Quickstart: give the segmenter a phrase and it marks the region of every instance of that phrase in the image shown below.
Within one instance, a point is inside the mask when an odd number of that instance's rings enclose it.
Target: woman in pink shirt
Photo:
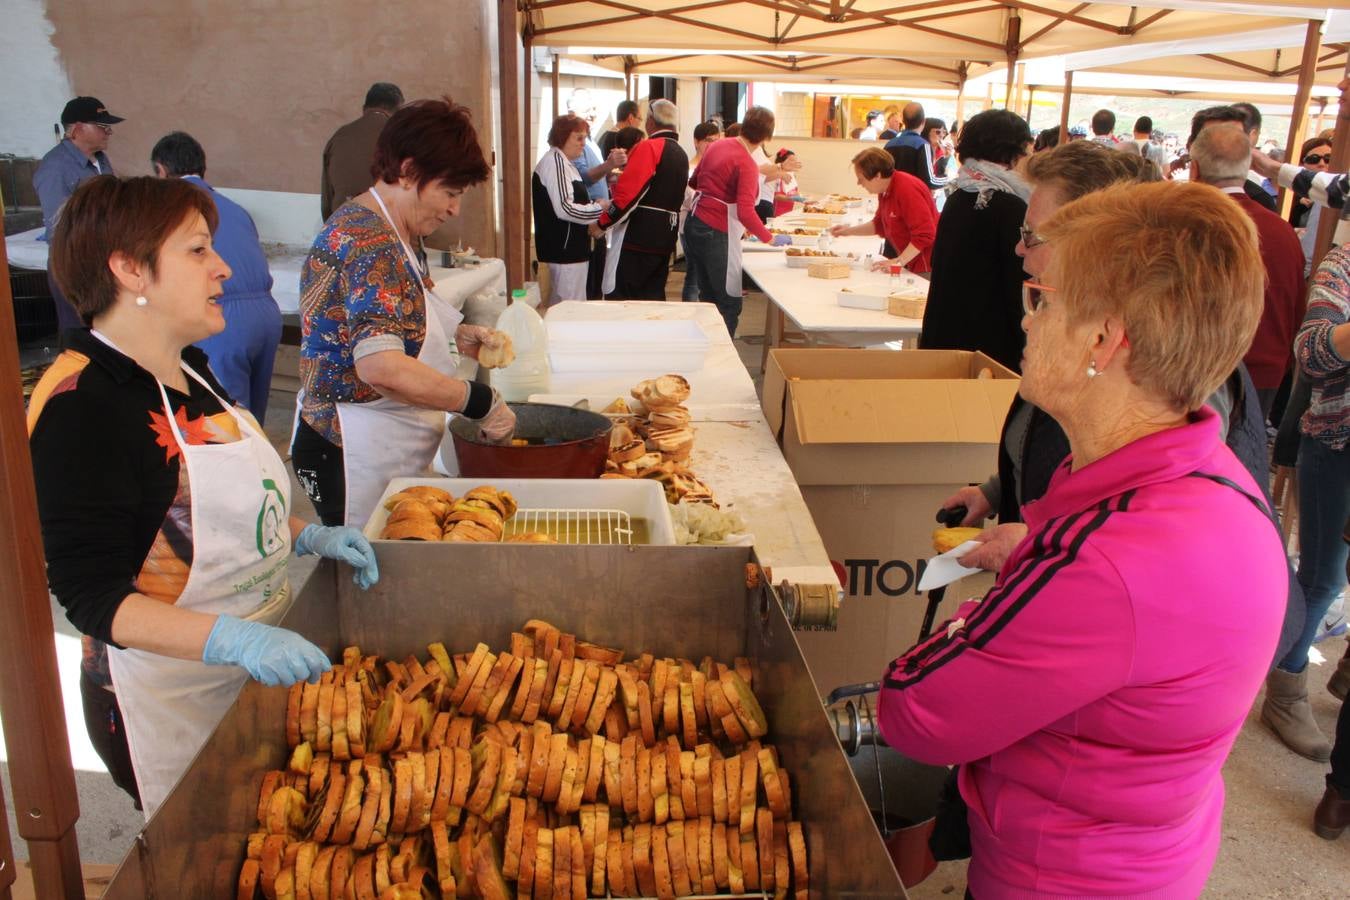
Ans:
[[[695,190],[691,214],[686,220],[683,234],[687,268],[695,273],[702,301],[715,303],[727,326],[730,336],[734,338],[742,305],[741,286],[740,243],[742,234],[747,231],[763,242],[778,245],[791,244],[789,235],[771,235],[755,212],[759,191],[759,169],[750,154],[773,135],[774,114],[764,107],[752,107],[746,112],[739,134],[718,141],[707,148],[688,184]]]
[[[1203,402],[1235,367],[1252,339],[1262,308],[1264,273],[1251,221],[1219,193],[1198,185],[1157,184],[1110,187],[1066,206],[1037,229],[1053,253],[1042,285],[1028,285],[1023,323],[1027,338],[1020,394],[1057,418],[1072,449],[1042,498],[1023,506],[1028,535],[1013,551],[988,596],[962,604],[951,621],[889,666],[879,703],[882,733],[890,745],[919,761],[962,765],[959,780],[973,847],[968,889],[975,898],[1088,897],[1194,898],[1201,893],[1218,851],[1224,789],[1220,771],[1263,679],[1279,633],[1287,584],[1281,540],[1255,482],[1220,439],[1219,419]]]

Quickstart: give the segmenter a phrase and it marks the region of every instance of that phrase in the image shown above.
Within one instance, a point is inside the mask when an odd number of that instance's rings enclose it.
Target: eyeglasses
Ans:
[[[1025,249],[1029,250],[1047,243],[1048,239],[1044,238],[1027,225],[1023,224],[1019,228],[1022,242]]]
[[[88,126],[100,129],[105,135],[111,135],[113,131],[113,126],[104,124],[92,122],[88,122],[84,123],[80,123]]]
[[[1029,280],[1022,283],[1022,302],[1024,313],[1028,316],[1034,316],[1048,299],[1048,295],[1056,292],[1055,288],[1044,285]]]
[[[1309,154],[1303,158],[1303,163],[1307,165],[1315,165],[1319,163],[1330,164],[1332,160],[1332,153],[1324,154]]]

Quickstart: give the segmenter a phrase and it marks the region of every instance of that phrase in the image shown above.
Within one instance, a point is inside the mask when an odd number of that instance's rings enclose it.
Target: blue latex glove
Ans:
[[[794,195],[788,198],[795,203],[803,203],[808,202],[806,197],[799,195]]]
[[[792,236],[784,234],[776,234],[772,237],[771,246],[778,247],[783,247],[792,245],[793,241]]]
[[[288,686],[299,681],[317,682],[322,673],[332,668],[328,658],[319,648],[295,632],[226,615],[219,615],[207,639],[202,658],[205,663],[213,665],[236,665],[242,667],[255,679],[267,686]]]
[[[379,578],[377,561],[372,546],[358,529],[347,526],[323,526],[309,523],[293,542],[296,555],[316,554],[322,557],[345,562],[356,570],[352,580],[364,590],[376,583]]]

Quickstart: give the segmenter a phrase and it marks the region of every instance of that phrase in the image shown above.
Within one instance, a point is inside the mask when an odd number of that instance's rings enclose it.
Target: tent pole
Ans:
[[[1339,107],[1332,144],[1332,160],[1329,167],[1330,172],[1346,172],[1350,167],[1350,92],[1342,92],[1340,96]],[[1330,248],[1340,219],[1331,209],[1325,208],[1319,219],[1319,226],[1311,262],[1312,271],[1315,272],[1322,259]],[[1350,58],[1348,58],[1345,73],[1346,77],[1350,77]]]
[[[522,287],[526,279],[526,259],[523,253],[529,233],[525,226],[523,150],[522,143],[520,89],[520,42],[516,0],[498,0],[498,48],[500,64],[501,158],[503,253],[509,290]]]
[[[1032,111],[1034,101],[1035,85],[1027,85],[1027,93],[1026,118],[1029,128],[1031,123]]]
[[[0,476],[0,598],[0,715],[14,727],[6,729],[5,740],[11,772],[18,833],[27,843],[38,898],[83,898],[84,890],[75,825],[80,812],[63,710],[31,460],[19,375],[18,348],[6,251],[0,247],[0,377],[11,386],[0,392]],[[16,865],[7,833],[0,836],[0,894],[8,896]]]
[[[988,110],[992,108],[993,104],[993,84],[992,81],[986,83],[986,91],[982,106],[982,110]]]
[[[551,77],[553,98],[552,109],[553,118],[556,119],[560,114],[560,56],[553,53]]]
[[[522,179],[525,172],[533,172],[533,148],[532,139],[534,110],[533,95],[533,87],[534,75],[532,38],[527,30],[523,37],[523,56],[522,111],[523,115],[522,130]],[[522,247],[527,273],[529,264],[528,230],[523,227],[523,223],[532,221],[532,191],[522,190]]]
[[[968,62],[962,61],[958,66],[958,79],[956,105],[956,124],[964,124],[965,118],[964,113],[966,98],[966,86],[968,71]]]
[[[1014,93],[1015,104],[1009,108],[1015,111],[1021,109],[1025,86],[1025,63],[1016,65],[1016,77]]]
[[[1316,128],[1315,133],[1320,135],[1325,128],[1325,114],[1328,101],[1326,97],[1319,98],[1319,105],[1316,123]],[[1290,162],[1294,162],[1291,158]]]
[[[1070,107],[1072,92],[1073,70],[1067,70],[1065,74],[1065,81],[1061,101],[1061,110],[1059,136],[1058,144],[1062,145],[1068,142],[1068,134],[1070,114]]]
[[[1307,108],[1316,71],[1320,46],[1321,20],[1308,20],[1297,89],[1290,120],[1290,128],[1286,144],[1285,162],[1296,162],[1294,158],[1303,139],[1307,124]],[[1281,189],[1277,205],[1281,212],[1281,216],[1287,219],[1294,199],[1292,191]]]
[[[1021,20],[1019,11],[1015,8],[1009,8],[1009,17],[1007,25],[1005,48],[1007,67],[1007,76],[1005,89],[1004,108],[1016,112],[1016,103],[1014,95],[1014,86],[1018,74],[1016,64],[1020,49],[1019,45]]]

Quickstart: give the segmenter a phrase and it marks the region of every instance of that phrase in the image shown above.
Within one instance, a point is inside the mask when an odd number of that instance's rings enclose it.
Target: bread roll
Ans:
[[[381,539],[388,540],[408,540],[437,541],[441,540],[441,529],[433,520],[429,523],[416,521],[395,522],[387,524],[381,533]]]
[[[945,553],[965,542],[973,539],[982,533],[982,529],[973,527],[937,528],[933,533],[933,547],[938,554]]]
[[[610,459],[619,464],[630,463],[645,455],[646,449],[642,441],[633,439],[615,449],[610,452]]]
[[[515,360],[515,355],[512,340],[509,335],[499,331],[493,331],[480,347],[477,359],[480,365],[489,369],[502,367],[510,365]]]

